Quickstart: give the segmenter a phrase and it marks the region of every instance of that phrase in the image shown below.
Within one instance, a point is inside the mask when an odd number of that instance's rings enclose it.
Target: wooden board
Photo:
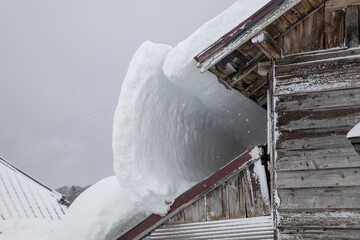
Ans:
[[[327,11],[325,13],[325,20],[326,48],[331,48],[338,47],[342,45],[344,45],[345,33],[345,12],[342,10],[336,10],[331,12]]]
[[[347,169],[346,168],[342,169],[317,170],[282,172],[277,172],[277,178],[275,181],[276,188],[309,188],[326,187],[349,186],[360,186],[360,168],[351,168]]]
[[[308,1],[311,5],[313,8],[317,8],[318,7],[326,1],[324,0],[308,0]]]
[[[278,150],[277,155],[278,157],[275,164],[275,171],[290,171],[305,170],[328,169],[334,169],[360,167],[360,157],[355,151],[353,147],[349,148],[331,149],[297,151]]]
[[[329,0],[327,1],[326,2],[326,7],[327,11],[331,11],[338,10],[345,8],[351,5],[355,6],[360,5],[360,1],[358,0],[340,0],[342,1],[336,0]]]
[[[317,228],[313,229],[305,229],[299,228],[297,229],[280,229],[279,239],[295,240],[302,239],[320,239],[343,240],[358,240],[360,235],[360,230],[350,229],[329,229],[325,228],[321,229]]]
[[[311,62],[304,64],[281,66],[276,69],[276,86],[275,95],[296,94],[310,92],[330,91],[342,89],[360,88],[360,81],[358,81],[360,73],[360,59],[354,56],[349,58],[342,59],[336,60],[338,61]]]
[[[280,112],[290,110],[296,111],[309,110],[335,109],[341,108],[343,109],[354,108],[360,106],[360,89],[346,89],[342,90],[319,92],[312,92],[304,94],[294,95],[289,95],[291,96],[284,95],[276,97],[276,111]]]
[[[360,42],[359,39],[359,7],[357,6],[351,6],[346,9],[345,25],[346,23],[346,38],[347,46],[351,48],[354,47],[358,47]]]
[[[343,129],[327,129],[324,131],[319,131],[313,130],[307,131],[287,132],[281,132],[276,145],[277,150],[304,150],[327,149],[349,148],[352,147],[351,143],[346,137],[346,135],[350,129],[349,128]]]
[[[296,228],[300,229],[307,228],[313,228],[311,229],[321,228],[324,232],[324,228],[340,228],[347,229],[349,228],[358,229],[360,225],[360,214],[358,210],[346,211],[324,211],[310,212],[298,211],[300,212],[292,211],[280,211],[281,217],[279,225],[281,227]]]
[[[264,216],[270,214],[270,207],[264,200],[262,196],[261,187],[259,181],[254,173],[254,167],[253,165],[244,171],[244,176],[243,187],[245,194],[247,217]]]
[[[312,7],[309,3],[308,1],[304,0],[300,2],[295,6],[295,8],[299,13],[302,16],[300,17],[305,17],[307,14],[311,12],[313,8]]]
[[[237,175],[236,177],[228,181],[226,185],[226,191],[228,202],[229,217],[230,219],[239,218],[245,218],[246,216],[246,211],[243,192],[242,191],[242,187],[239,187],[239,178]]]
[[[326,209],[324,210],[339,209],[360,209],[360,187],[336,187],[332,188],[326,187],[324,188],[311,188],[289,189],[278,189],[278,192],[281,204],[279,208],[281,210],[292,210],[294,209],[307,211],[311,210]]]
[[[227,206],[226,195],[224,185],[221,185],[206,195],[206,219],[207,221],[214,220],[226,219],[228,211]]]
[[[278,41],[279,44],[283,50],[284,55],[294,54],[324,49],[324,33],[325,27],[324,6],[316,11],[310,14],[305,18],[298,23],[291,27]]]
[[[328,109],[321,110],[317,109],[311,110],[302,110],[294,111],[290,110],[286,111],[279,111],[277,121],[277,130],[286,130],[291,131],[305,129],[323,129],[337,127],[337,128],[342,127],[350,129],[358,123],[360,122],[360,106],[355,108],[350,108]]]
[[[192,204],[188,207],[183,210],[183,214],[184,222],[200,222],[205,221],[206,217],[205,202],[205,197],[203,197]]]

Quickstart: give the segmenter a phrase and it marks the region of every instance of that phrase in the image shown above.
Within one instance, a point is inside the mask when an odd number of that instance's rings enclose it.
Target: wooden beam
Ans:
[[[242,80],[257,68],[258,64],[258,62],[263,60],[265,57],[262,53],[261,51],[256,57],[245,66],[244,71],[237,76],[233,77],[233,80],[230,86],[233,87],[239,82]]]
[[[359,6],[360,4],[360,0],[327,0],[325,4],[325,9],[326,11],[330,11],[339,10],[347,7],[352,5],[353,6]]]
[[[251,40],[253,44],[254,44],[270,59],[280,59],[282,55],[282,51],[280,47],[272,37],[266,31],[262,31]]]
[[[359,45],[359,7],[357,6],[350,6],[346,9],[345,22],[345,28],[346,40],[347,46],[351,48],[354,47],[358,47]]]
[[[261,77],[257,79],[249,86],[244,90],[243,94],[247,97],[251,96],[252,95],[259,89],[264,86],[267,82],[267,77],[265,76],[266,77]]]
[[[270,69],[272,66],[270,61],[266,61],[268,62],[259,62],[258,65],[258,74],[261,76],[266,76],[270,71]]]

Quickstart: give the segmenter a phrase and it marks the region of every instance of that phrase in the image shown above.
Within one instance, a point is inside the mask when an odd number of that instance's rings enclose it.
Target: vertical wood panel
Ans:
[[[228,181],[226,185],[227,197],[228,203],[229,217],[230,219],[237,218],[242,218],[246,217],[245,209],[241,209],[240,201],[240,197],[244,196],[243,195],[241,186],[239,189],[239,180],[238,176],[236,176]]]
[[[358,47],[359,45],[359,7],[357,6],[349,6],[346,10],[346,15],[345,20],[346,26],[346,30],[347,46],[350,47]]]
[[[227,212],[226,199],[226,197],[224,200],[224,192],[226,192],[225,186],[221,185],[206,195],[206,215],[207,213],[206,219],[209,220],[215,220],[226,219]]]
[[[187,222],[196,222],[205,221],[205,197],[203,197],[192,204],[188,207],[183,210],[184,212],[184,221]]]
[[[345,30],[345,14],[343,10],[337,10],[333,11],[326,11],[325,14],[325,21],[326,43],[326,48],[332,48],[341,46],[344,42]]]

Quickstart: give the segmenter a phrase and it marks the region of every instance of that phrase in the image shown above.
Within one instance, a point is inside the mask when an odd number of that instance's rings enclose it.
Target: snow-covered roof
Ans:
[[[193,200],[198,198],[206,193],[214,187],[223,181],[229,176],[235,172],[241,170],[245,168],[255,161],[260,159],[262,151],[258,146],[252,149],[247,151],[220,169],[176,198],[170,209],[166,215],[162,216],[155,214],[152,215],[147,218],[129,231],[124,234],[117,239],[119,240],[140,239],[150,232],[155,229],[171,217],[180,211],[184,206],[187,206],[194,201]]]
[[[30,219],[37,218],[51,220],[58,220],[62,218],[67,208],[63,195],[47,187],[26,174],[8,162],[1,158],[0,159],[0,221],[3,220]]]
[[[246,42],[277,19],[283,14],[302,0],[265,0],[263,1],[253,1],[245,2],[245,6],[240,4],[239,9],[233,9],[241,16],[238,20],[239,24],[217,40],[214,43],[207,47],[194,57],[200,64],[200,71],[204,72],[222,59],[241,45]],[[246,5],[246,3],[250,3],[250,5]]]

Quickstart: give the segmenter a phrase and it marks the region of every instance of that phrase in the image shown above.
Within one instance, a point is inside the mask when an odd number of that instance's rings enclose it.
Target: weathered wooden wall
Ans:
[[[268,188],[267,184],[263,185],[254,169],[254,164],[258,164],[257,168],[261,167],[265,171],[264,167],[258,159],[257,162],[240,171],[224,182],[204,195],[196,201],[171,218],[163,224],[170,224],[196,222],[201,222],[215,220],[242,218],[270,215],[271,211],[270,206],[270,196],[265,196],[263,190]]]
[[[328,0],[316,10],[308,14],[300,21],[291,24],[292,26],[286,30],[286,32],[277,40],[278,44],[282,47],[283,55],[288,55],[327,49],[339,47],[355,47],[359,46],[359,9],[358,5],[352,6],[356,2],[360,3],[360,1],[348,0]],[[307,1],[303,1],[302,4],[304,9],[306,9]]]
[[[326,53],[287,57],[276,62],[272,94],[272,139],[274,146],[272,154],[274,171],[274,185],[278,235],[279,239],[360,239],[360,157],[346,137],[347,132],[360,121],[360,51],[350,49]]]

